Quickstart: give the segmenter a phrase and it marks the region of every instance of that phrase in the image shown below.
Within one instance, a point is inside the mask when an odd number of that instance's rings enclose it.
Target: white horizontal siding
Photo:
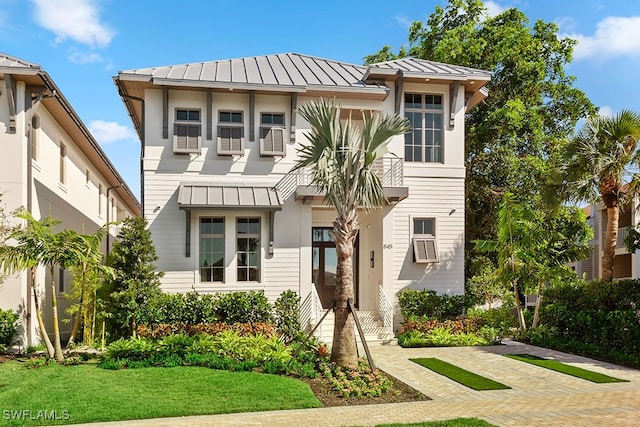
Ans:
[[[415,178],[405,177],[405,186],[409,187],[409,197],[394,207],[393,248],[394,294],[404,288],[431,289],[439,293],[462,294],[464,289],[464,180],[453,178]],[[417,264],[413,262],[413,250],[411,246],[413,217],[436,218],[436,239],[440,262],[431,264]],[[450,215],[452,209],[456,210]]]

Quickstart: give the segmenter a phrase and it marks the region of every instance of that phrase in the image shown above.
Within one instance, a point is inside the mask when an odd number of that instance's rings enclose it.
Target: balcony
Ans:
[[[408,187],[403,187],[403,159],[394,157],[383,157],[374,164],[373,169],[381,180],[386,197],[390,204],[394,204],[408,197]],[[310,170],[298,170],[289,173],[275,186],[285,200],[293,193],[296,201],[301,200],[306,204],[310,204],[314,201],[320,201],[324,198],[324,194],[316,187],[312,185],[312,175]]]

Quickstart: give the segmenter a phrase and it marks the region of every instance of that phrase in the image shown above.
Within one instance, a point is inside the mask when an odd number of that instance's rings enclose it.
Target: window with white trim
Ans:
[[[236,242],[237,282],[260,282],[260,218],[236,218]]]
[[[224,218],[200,218],[200,243],[199,247],[200,255],[200,282],[224,282],[225,256]]]
[[[219,111],[217,134],[217,155],[240,155],[244,154],[244,135],[243,112],[239,111]]]
[[[412,241],[414,260],[415,263],[432,263],[439,262],[436,240],[436,235],[435,218],[413,218],[413,236]]]
[[[439,163],[443,162],[443,95],[425,94],[405,93],[404,100],[404,114],[411,124],[412,131],[405,134],[405,161],[412,162],[418,162]]]
[[[284,113],[261,113],[260,132],[260,156],[286,156],[285,135],[285,117]]]
[[[197,153],[201,153],[201,117],[200,110],[196,109],[176,109],[174,128],[173,145],[174,153],[182,154]]]

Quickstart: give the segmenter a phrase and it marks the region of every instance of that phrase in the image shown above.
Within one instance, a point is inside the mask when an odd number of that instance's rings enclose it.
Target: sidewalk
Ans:
[[[90,424],[94,427],[247,426],[366,426],[389,423],[406,423],[467,417],[480,418],[499,426],[640,426],[640,371],[576,356],[518,343],[510,343],[502,346],[482,347],[404,349],[395,345],[372,344],[371,351],[377,366],[430,397],[431,401],[390,404],[231,414],[101,423]],[[474,391],[409,361],[416,357],[436,357],[510,386],[510,390]],[[598,384],[503,357],[502,354],[526,353],[544,357],[552,357],[562,362],[627,380],[623,383]]]

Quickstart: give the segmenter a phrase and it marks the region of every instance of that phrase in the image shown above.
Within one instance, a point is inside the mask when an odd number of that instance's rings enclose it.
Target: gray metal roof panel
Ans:
[[[234,208],[245,209],[249,208],[257,209],[280,210],[283,204],[279,194],[274,187],[258,186],[250,186],[234,185],[226,186],[209,183],[181,183],[179,188],[178,199],[178,204],[181,209],[213,208],[224,209]]]
[[[0,67],[3,68],[29,69],[36,69],[40,70],[42,69],[40,65],[27,61],[17,57],[13,56],[0,52]]]
[[[473,68],[456,65],[442,63],[414,58],[404,58],[393,60],[370,65],[371,68],[398,69],[406,72],[415,73],[421,73],[439,76],[457,76],[466,77],[491,78],[491,72]]]

